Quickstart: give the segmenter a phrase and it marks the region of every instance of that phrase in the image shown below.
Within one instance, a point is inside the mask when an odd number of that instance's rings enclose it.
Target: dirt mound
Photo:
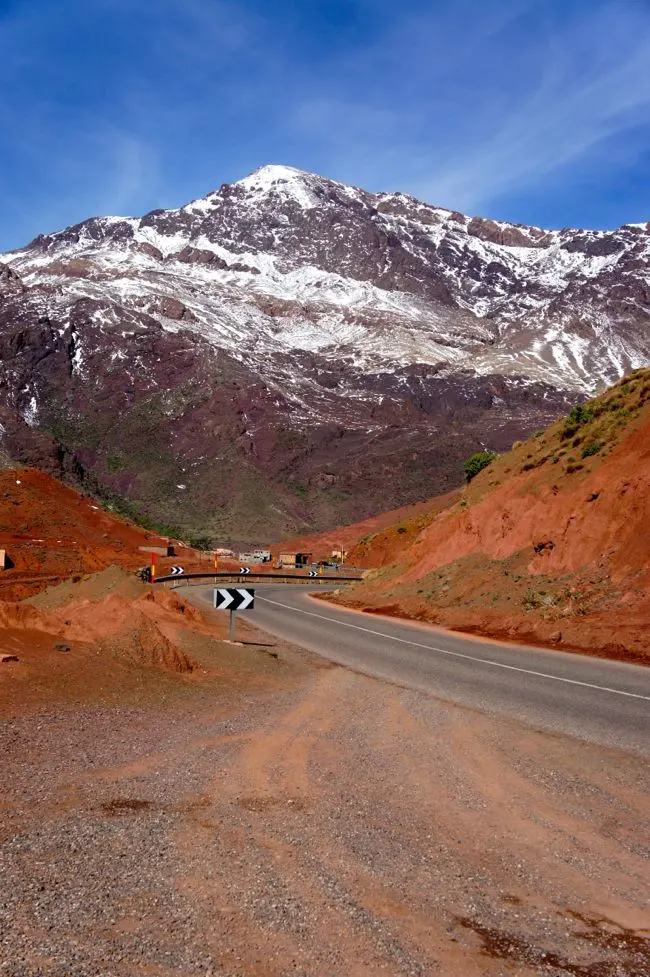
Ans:
[[[121,669],[134,667],[182,675],[194,672],[199,666],[188,648],[196,646],[197,638],[211,636],[214,630],[196,607],[183,601],[177,594],[163,590],[154,591],[120,568],[112,567],[75,583],[68,582],[49,589],[27,602],[18,603],[0,602],[0,653],[18,657],[18,664],[0,671],[0,687],[7,693],[16,677],[34,683],[34,689],[65,674],[72,685],[86,682],[100,668],[106,688],[116,682]]]
[[[84,496],[41,471],[31,468],[13,468],[0,471],[0,549],[5,549],[11,562],[8,569],[0,570],[0,600],[20,600],[36,593],[49,585],[74,576],[80,577],[112,565],[135,569],[147,562],[147,554],[138,550],[140,546],[159,546],[165,543],[157,534],[148,532],[121,518],[104,510],[91,498]]]
[[[400,532],[399,526],[385,532],[395,545],[374,551],[384,566],[340,600],[369,609],[390,607],[394,612],[461,629],[638,660],[650,660],[646,623],[650,618],[650,406],[650,370],[639,370],[602,396],[572,411],[568,416],[492,463],[468,485],[457,504]]]
[[[97,601],[112,595],[118,595],[125,599],[136,599],[151,591],[149,586],[140,581],[133,572],[114,565],[104,570],[78,578],[71,578],[61,583],[49,586],[36,595],[28,599],[23,603],[45,610],[53,610],[66,605],[73,601]]]
[[[58,622],[62,633],[72,640],[96,641],[129,631],[150,633],[150,625],[154,625],[162,634],[172,635],[176,627],[188,628],[207,634],[209,630],[200,611],[171,592],[146,590],[135,599],[122,593],[115,592],[100,599],[79,599],[59,606],[46,616],[46,620]]]
[[[173,645],[174,628],[189,628],[202,633],[208,633],[199,610],[176,600],[158,600],[158,595],[148,594],[133,602],[115,594],[100,601],[83,600],[69,603],[51,611],[45,611],[20,603],[0,602],[0,627],[4,641],[9,631],[13,636],[38,634],[59,638],[62,644],[79,645],[93,645],[96,649],[122,655],[134,664],[155,666],[181,672],[192,670],[193,662]]]
[[[108,637],[100,639],[95,643],[100,652],[110,654],[124,659],[136,666],[155,668],[180,673],[190,672],[198,667],[197,662],[172,643],[155,622],[143,615],[136,621],[126,621],[123,627]]]

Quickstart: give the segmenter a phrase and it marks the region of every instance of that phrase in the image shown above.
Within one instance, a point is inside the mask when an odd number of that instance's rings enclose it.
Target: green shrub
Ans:
[[[583,405],[576,405],[570,412],[567,419],[567,425],[581,425],[593,419],[593,410]]]
[[[190,535],[187,537],[187,541],[192,548],[203,551],[209,551],[213,549],[213,539],[207,535],[201,534],[196,535]]]
[[[589,457],[597,454],[604,446],[605,442],[601,440],[596,440],[589,443],[584,447],[582,451],[581,456],[583,458]]]
[[[493,461],[497,456],[495,452],[485,450],[474,454],[467,459],[464,463],[464,470],[467,482],[469,482]]]

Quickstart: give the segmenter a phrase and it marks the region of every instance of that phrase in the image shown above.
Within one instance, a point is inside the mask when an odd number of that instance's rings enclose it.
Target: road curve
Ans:
[[[266,632],[281,637],[339,664],[405,687],[420,690],[473,709],[516,718],[540,729],[571,736],[645,756],[650,756],[650,668],[556,651],[484,641],[391,618],[352,612],[310,598],[306,587],[255,584],[255,609],[244,617]],[[202,587],[186,594],[202,604],[212,603],[212,588]]]

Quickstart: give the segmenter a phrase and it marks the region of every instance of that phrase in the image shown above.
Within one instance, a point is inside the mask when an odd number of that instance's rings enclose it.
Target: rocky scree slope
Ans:
[[[459,501],[438,514],[399,521],[359,541],[348,558],[357,565],[378,566],[364,583],[337,598],[359,608],[376,609],[493,636],[538,642],[635,660],[650,661],[646,627],[650,616],[650,542],[647,531],[650,520],[650,369],[636,371],[599,397],[575,408],[564,418],[493,462],[468,485]]]
[[[152,212],[141,218],[100,217],[37,239],[5,257],[0,272],[0,448],[18,459],[91,481],[101,491],[126,497],[173,526],[200,528],[215,536],[252,538],[338,524],[452,488],[465,455],[482,444],[502,450],[516,437],[550,421],[585,393],[650,360],[648,263],[649,225],[628,225],[616,231],[549,231],[474,218],[420,202],[404,194],[375,194],[286,167],[269,166],[179,209]]]

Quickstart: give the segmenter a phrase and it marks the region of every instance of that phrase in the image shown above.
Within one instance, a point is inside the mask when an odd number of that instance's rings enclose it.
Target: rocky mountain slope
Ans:
[[[5,256],[0,273],[0,448],[10,455],[85,479],[92,489],[125,497],[173,525],[250,540],[315,526],[335,525],[445,490],[457,483],[461,459],[482,444],[503,450],[517,437],[549,422],[577,399],[650,359],[649,225],[627,225],[616,231],[549,231],[474,218],[420,202],[404,194],[374,194],[285,167],[270,166],[185,206],[136,218],[96,217],[57,233],[39,236],[25,248]]]
[[[502,638],[536,642],[648,662],[647,622],[650,618],[650,544],[646,528],[650,520],[650,369],[636,371],[603,395],[574,409],[563,419],[493,462],[468,485],[459,501],[432,500],[430,513],[407,514],[358,539],[348,558],[355,565],[377,567],[364,583],[338,598],[356,607],[375,609]]]

